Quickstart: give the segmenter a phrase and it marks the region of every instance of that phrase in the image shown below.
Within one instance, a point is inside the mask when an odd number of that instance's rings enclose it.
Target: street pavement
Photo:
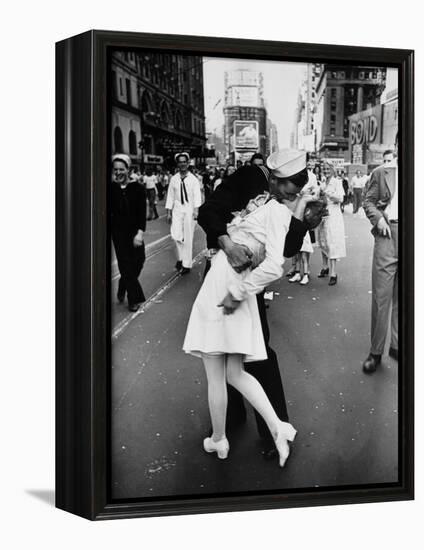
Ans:
[[[339,282],[330,288],[327,279],[316,278],[322,265],[318,248],[311,257],[311,283],[304,287],[283,278],[268,289],[275,293],[268,310],[272,346],[278,355],[291,421],[298,431],[290,457],[282,470],[276,461],[263,461],[254,416],[249,405],[247,423],[230,438],[230,454],[226,461],[203,452],[202,439],[210,434],[206,379],[201,361],[182,352],[181,348],[191,307],[202,282],[204,261],[200,254],[206,244],[201,228],[196,228],[194,256],[198,256],[190,275],[181,276],[173,269],[176,260],[173,242],[166,238],[169,228],[164,217],[148,223],[146,238],[148,257],[140,279],[148,299],[140,311],[133,315],[116,301],[116,275],[112,288],[112,497],[118,499],[241,493],[249,491],[276,491],[307,488],[392,483],[398,480],[398,456],[397,363],[385,355],[381,369],[370,377],[362,373],[361,364],[369,351],[372,239],[369,223],[362,212],[354,216],[348,206],[344,215],[346,231],[347,257],[338,262]],[[163,204],[158,212],[163,215]]]

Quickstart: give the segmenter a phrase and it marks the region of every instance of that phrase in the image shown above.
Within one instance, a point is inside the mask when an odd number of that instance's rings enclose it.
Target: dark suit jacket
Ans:
[[[111,185],[110,202],[111,206],[111,224],[112,234],[119,232],[128,233],[134,237],[140,228],[144,232],[146,228],[146,192],[142,184],[135,182],[130,182],[127,186],[123,194],[119,184],[112,182]]]
[[[242,210],[250,200],[269,190],[268,181],[262,169],[254,166],[243,166],[230,176],[224,180],[199,209],[198,222],[205,232],[207,237],[207,248],[218,248],[218,237],[227,234],[226,226],[233,217],[233,212]],[[285,241],[284,256],[290,257],[296,254],[302,246],[303,240],[307,230],[306,226],[300,221],[292,217],[288,234]]]
[[[394,167],[387,167],[383,165],[377,168],[372,172],[367,192],[363,204],[366,215],[373,225],[372,232],[374,235],[377,231],[376,227],[381,217],[384,216],[388,222],[384,211],[393,196],[396,184],[394,176]]]

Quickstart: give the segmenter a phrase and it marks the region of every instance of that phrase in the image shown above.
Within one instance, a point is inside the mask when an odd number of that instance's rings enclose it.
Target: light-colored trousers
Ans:
[[[383,354],[388,328],[390,309],[391,307],[391,337],[390,346],[398,350],[398,224],[390,224],[392,235],[391,239],[376,234],[375,239],[372,272],[372,308],[371,331],[371,353],[380,355]]]
[[[184,210],[174,209],[172,215],[171,236],[176,244],[178,260],[182,262],[183,267],[190,269],[192,267],[193,245],[193,237],[196,224],[195,220],[193,218],[193,211],[190,209]]]

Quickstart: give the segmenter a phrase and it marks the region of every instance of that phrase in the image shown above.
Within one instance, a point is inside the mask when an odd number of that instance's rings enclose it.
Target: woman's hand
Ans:
[[[234,298],[230,292],[226,296],[218,306],[219,307],[223,307],[224,309],[224,315],[229,315],[233,313],[239,306],[241,302],[234,299]]]

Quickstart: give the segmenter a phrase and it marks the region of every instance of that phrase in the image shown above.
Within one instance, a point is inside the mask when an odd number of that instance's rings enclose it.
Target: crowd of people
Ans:
[[[309,259],[315,242],[322,254],[322,268],[317,277],[329,277],[329,286],[337,284],[336,262],[346,256],[343,211],[351,194],[356,213],[365,193],[364,207],[376,238],[374,253],[371,351],[363,365],[364,372],[371,374],[380,366],[388,325],[389,309],[393,305],[390,354],[397,359],[397,168],[392,173],[393,152],[386,151],[385,157],[391,157],[387,164],[373,172],[368,183],[359,172],[350,182],[328,161],[318,164],[306,158],[306,152],[282,149],[265,159],[257,153],[246,164],[201,172],[190,168],[190,155],[184,151],[175,155],[176,173],[146,171],[145,175],[130,171],[130,159],[124,155],[115,155],[112,162],[113,190],[111,195],[112,233],[120,274],[118,299],[121,303],[127,294],[129,310],[137,311],[144,299],[139,277],[145,258],[143,237],[147,221],[157,218],[156,199],[163,197],[171,236],[176,245],[177,259],[176,268],[183,275],[189,273],[192,266],[193,236],[197,222],[205,233],[208,251],[204,280],[193,305],[182,349],[186,352],[202,359],[208,382],[208,402],[211,420],[211,436],[204,439],[203,447],[206,452],[216,452],[221,460],[228,456],[229,444],[226,434],[228,423],[237,426],[244,422],[246,415],[243,397],[254,407],[265,458],[278,457],[280,466],[286,463],[296,431],[289,421],[283,386],[276,353],[269,345],[269,333],[264,295],[265,287],[283,276],[282,266],[287,258],[293,258],[289,282],[309,283]],[[314,217],[312,210],[319,203],[321,215]]]
[[[253,166],[265,166],[265,158],[257,152],[247,161],[243,163],[239,160],[235,164],[229,164],[225,167],[213,166],[200,170],[190,164],[190,157],[188,153],[182,152],[175,155],[175,169],[171,171],[161,167],[147,168],[142,172],[138,167],[131,168],[129,156],[123,155],[115,155],[115,161],[122,167],[126,168],[128,182],[143,188],[146,198],[147,209],[146,218],[139,221],[144,233],[146,221],[156,220],[159,216],[157,208],[158,201],[165,201],[166,216],[170,227],[170,235],[175,242],[177,259],[175,267],[183,276],[191,272],[193,258],[193,237],[200,205],[209,199],[223,183],[242,167]],[[322,261],[322,267],[317,278],[328,278],[330,287],[338,284],[337,262],[346,256],[345,235],[343,216],[346,207],[352,203],[353,214],[357,214],[362,205],[369,186],[370,178],[358,168],[350,181],[343,169],[337,168],[328,161],[319,162],[311,158],[307,160],[307,182],[297,195],[296,201],[287,201],[287,207],[292,210],[303,195],[307,194],[326,201],[327,214],[317,228],[308,232],[303,239],[301,250],[292,258],[292,264],[286,275],[290,283],[309,284],[311,276],[310,269],[310,258],[316,248],[320,249]],[[121,241],[117,236],[118,264],[124,271],[125,276],[121,277],[119,299],[123,301],[126,291],[127,270],[119,259],[122,255]],[[131,311],[135,311],[140,307],[142,292],[128,293],[128,306]],[[139,276],[144,260],[144,250],[140,250],[131,277]],[[392,163],[393,159],[393,150],[386,150],[383,157],[384,164]],[[115,169],[112,177],[123,177]],[[130,287],[137,288],[137,282],[131,282]],[[122,184],[119,194],[125,194]],[[129,187],[128,194],[132,193],[133,185]]]

